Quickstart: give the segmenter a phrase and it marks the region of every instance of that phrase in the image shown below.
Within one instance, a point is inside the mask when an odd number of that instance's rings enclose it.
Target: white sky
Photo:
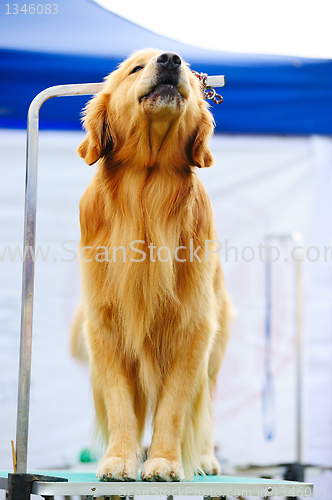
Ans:
[[[113,12],[155,32],[192,45],[226,51],[291,55],[310,57],[332,58],[332,0],[191,0],[169,0],[165,1],[151,0],[96,0]]]

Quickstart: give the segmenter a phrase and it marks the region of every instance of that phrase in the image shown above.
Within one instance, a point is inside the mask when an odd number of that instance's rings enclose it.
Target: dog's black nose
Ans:
[[[159,55],[156,60],[157,64],[163,67],[171,70],[177,68],[181,65],[181,58],[175,53],[170,52],[166,52]]]

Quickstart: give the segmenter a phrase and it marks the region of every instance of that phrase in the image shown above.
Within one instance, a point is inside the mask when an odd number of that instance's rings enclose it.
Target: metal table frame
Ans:
[[[103,89],[104,83],[61,85],[47,88],[35,97],[30,106],[28,114],[27,139],[25,207],[24,238],[24,249],[30,248],[23,263],[19,378],[16,441],[16,470],[14,474],[6,473],[0,474],[0,489],[8,489],[16,481],[25,487],[24,500],[29,499],[31,494],[35,494],[50,498],[56,495],[84,495],[88,498],[102,495],[111,496],[130,496],[139,495],[166,496],[170,499],[175,495],[194,495],[223,498],[227,496],[242,496],[241,491],[251,492],[251,496],[313,496],[313,484],[255,479],[228,478],[224,476],[214,477],[180,483],[114,482],[108,483],[91,480],[60,482],[51,482],[53,478],[39,477],[34,474],[27,474],[27,461],[31,360],[34,284],[34,261],[32,257],[35,252],[36,210],[38,156],[39,110],[45,101],[53,97],[83,95],[92,95]],[[224,86],[224,77],[213,77],[207,79],[206,85]],[[9,500],[23,500],[22,494],[18,493],[18,489],[12,488],[8,495]],[[66,477],[68,471],[56,471],[55,476]]]

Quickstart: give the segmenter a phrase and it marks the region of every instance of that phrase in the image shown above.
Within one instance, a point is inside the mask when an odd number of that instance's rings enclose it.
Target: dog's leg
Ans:
[[[110,373],[104,372],[105,380],[101,381],[97,384],[103,383],[105,387],[101,390],[107,424],[107,429],[109,438],[107,450],[97,469],[97,477],[101,480],[136,480],[138,463],[139,451],[138,435],[139,431],[137,421],[134,410],[134,405],[133,396],[128,378],[121,371],[120,366],[116,367],[114,363],[113,369],[118,370],[117,373]],[[95,409],[98,413],[98,402]]]
[[[105,434],[108,435],[108,445],[107,450],[97,469],[97,477],[101,480],[115,481],[124,480],[137,480],[138,459],[140,447],[139,443],[141,428],[136,416],[137,406],[135,395],[134,376],[129,363],[125,363],[124,356],[110,341],[111,333],[97,328],[93,330],[89,324],[87,333],[90,349],[90,364],[96,414],[97,420]],[[141,408],[140,413],[145,412]]]
[[[201,454],[201,462],[202,470],[208,475],[220,475],[221,471],[220,465],[215,455],[213,435],[213,430],[212,425],[208,430],[208,432],[202,447]],[[210,392],[209,407],[210,417],[212,422],[212,395]]]
[[[208,400],[207,360],[204,354],[209,343],[210,325],[205,325],[196,335],[192,333],[190,345],[186,344],[183,350],[183,356],[177,358],[165,378],[156,410],[154,421],[154,431],[148,457],[142,469],[142,479],[147,480],[179,481],[184,479],[184,474],[181,456],[181,448],[185,432],[185,426],[189,420],[194,420],[192,413],[197,394],[203,395],[202,400]],[[199,450],[192,446],[193,460],[198,459]],[[208,421],[208,408],[204,407],[202,411],[206,413]]]

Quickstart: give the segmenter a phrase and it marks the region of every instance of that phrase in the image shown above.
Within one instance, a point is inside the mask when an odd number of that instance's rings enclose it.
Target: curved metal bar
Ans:
[[[28,114],[27,137],[26,174],[25,199],[25,212],[23,252],[26,256],[23,263],[21,323],[20,358],[16,438],[17,473],[27,473],[27,458],[30,390],[31,356],[32,327],[33,317],[34,277],[34,266],[36,219],[37,174],[38,164],[38,147],[39,111],[42,104],[50,98],[60,96],[89,95],[99,92],[104,87],[103,83],[92,83],[88,84],[61,85],[48,88],[37,95],[31,103]]]

